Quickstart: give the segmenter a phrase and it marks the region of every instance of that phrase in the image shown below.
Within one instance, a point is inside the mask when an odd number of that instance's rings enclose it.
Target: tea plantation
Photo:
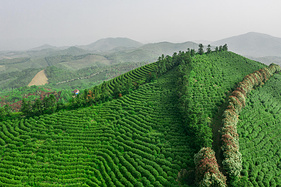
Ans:
[[[42,101],[26,102],[20,113],[13,115],[2,109],[0,125],[0,186],[147,186],[281,186],[280,138],[281,104],[281,75],[275,73],[281,70],[280,66],[272,65],[268,66],[228,51],[225,45],[218,51],[211,51],[202,54],[191,51],[175,53],[172,57],[162,55],[157,62],[143,66],[82,92],[68,103],[58,103],[51,97]]]
[[[249,186],[281,186],[281,153],[280,149],[281,131],[281,74],[276,74],[263,86],[253,91],[247,100],[247,106],[243,109],[239,118],[240,120],[238,124],[238,132],[240,136],[239,142],[243,160],[243,169],[241,174],[246,180]]]

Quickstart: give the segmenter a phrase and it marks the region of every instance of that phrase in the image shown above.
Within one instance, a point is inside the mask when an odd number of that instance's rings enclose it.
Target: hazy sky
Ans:
[[[281,38],[281,0],[0,0],[0,50],[17,50],[33,48],[44,44],[48,44],[57,46],[89,44],[99,39],[109,37],[127,37],[145,43],[164,41],[175,42],[181,42],[199,40],[206,40],[213,41],[236,35],[254,31],[276,36]]]

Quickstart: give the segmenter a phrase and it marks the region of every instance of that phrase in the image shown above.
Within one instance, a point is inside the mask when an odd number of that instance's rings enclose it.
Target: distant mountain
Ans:
[[[263,63],[268,65],[272,63],[273,63],[277,64],[281,66],[281,56],[268,56],[264,57],[247,57],[253,60],[255,60]]]
[[[266,34],[258,33],[254,32],[250,32],[242,35],[235,36],[217,41],[216,41],[210,44],[213,45],[217,46],[227,44],[230,50],[237,53],[242,55],[255,57],[274,56],[281,56],[281,38],[274,37]]]
[[[104,38],[106,39],[101,39],[93,43],[88,45],[80,46],[79,47],[83,49],[95,51],[100,52],[104,52],[113,50],[117,48],[121,48],[119,49],[122,50],[130,48],[136,48],[142,46],[143,44],[139,42],[132,40],[128,38]]]
[[[192,49],[196,49],[198,48],[198,44],[193,42],[175,43],[165,42],[162,42],[158,43],[154,43],[146,44],[136,49],[129,50],[125,51],[121,51],[107,55],[114,61],[117,62],[152,62],[157,60],[159,56],[163,55],[161,54],[168,55],[173,55],[174,52],[183,51],[187,51],[188,48]]]
[[[82,49],[78,47],[77,47],[74,46],[70,47],[66,49],[58,51],[57,53],[61,55],[71,55],[75,56],[76,55],[80,55],[89,53],[89,51]]]
[[[55,49],[58,47],[47,44],[44,44],[44,45],[30,49],[29,51],[38,51],[46,49]]]
[[[193,42],[200,44],[200,43],[204,45],[205,46],[207,46],[213,42],[214,41],[204,40],[194,40]]]
[[[192,49],[196,49],[198,48],[198,44],[193,42],[175,43],[165,42],[158,42],[160,43],[155,43],[147,44],[139,48],[148,51],[150,51],[158,55],[164,54],[167,55],[171,55],[175,52],[182,51],[186,51],[188,47],[189,48]]]

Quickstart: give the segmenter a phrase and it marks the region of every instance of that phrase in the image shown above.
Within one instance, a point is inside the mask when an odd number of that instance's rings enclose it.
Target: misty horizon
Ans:
[[[128,39],[141,43],[142,45],[158,43],[164,42],[173,43],[178,43],[193,42],[199,44],[201,43],[202,44],[205,46],[206,46],[214,42],[216,42],[224,39],[226,38],[222,38],[220,39],[215,41],[203,40],[193,40],[176,42],[166,41],[151,42],[145,43],[140,42],[131,38],[123,37],[108,37],[106,38],[102,38],[92,42],[85,44],[84,44],[64,45],[60,46],[49,44],[51,43],[46,43],[28,48],[20,49],[0,50],[1,51],[28,51],[33,50],[37,48],[44,47],[52,47],[60,49],[61,48],[77,47],[86,46],[92,44],[101,40],[110,39],[119,39],[117,38],[124,39]],[[249,32],[245,33],[240,35],[242,35],[252,33],[258,33],[256,32]],[[237,36],[241,36],[239,35],[236,35],[232,36],[226,37],[229,38]],[[263,33],[259,33],[257,34],[267,35],[269,34]],[[276,36],[271,36],[274,37]]]
[[[81,1],[75,0],[48,1],[17,0],[13,1],[2,1],[0,9],[0,51],[9,50],[26,50],[46,44],[60,47],[64,46],[87,45],[100,39],[112,37],[126,37],[144,44],[161,42],[165,41],[173,43],[180,43],[188,41],[196,41],[201,40],[214,41],[251,32],[255,32],[262,33],[281,38],[281,27],[277,24],[281,15],[281,2],[276,0],[258,1],[251,0],[247,1],[224,1],[220,0],[210,1],[204,0],[199,2],[190,0],[190,1],[179,0],[175,1],[166,0],[142,1],[138,0],[134,1],[124,0],[117,1],[107,0],[104,1],[90,0]]]

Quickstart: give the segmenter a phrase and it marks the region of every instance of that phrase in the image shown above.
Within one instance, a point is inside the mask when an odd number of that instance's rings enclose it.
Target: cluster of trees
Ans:
[[[12,111],[11,109],[12,108],[8,106],[10,105],[4,105],[4,107],[0,107],[0,121],[4,119],[5,119],[6,116],[10,116]]]
[[[205,148],[204,146],[198,153],[194,155],[194,159],[196,170],[196,181],[198,185],[198,186],[203,187],[209,186],[218,187],[226,187],[226,177],[219,171],[219,167],[215,156],[215,152],[209,147]]]
[[[218,47],[218,45],[215,49],[215,52],[228,51],[228,47],[226,43],[225,45],[221,46]],[[198,54],[201,55],[205,53],[204,51],[204,47],[203,44],[199,44]],[[207,47],[206,55],[207,54],[208,54],[212,52],[211,46],[210,43]]]
[[[178,87],[179,103],[179,107],[183,117],[185,120],[186,128],[186,132],[191,135],[196,137],[194,146],[198,149],[202,147],[210,147],[212,143],[212,136],[213,136],[211,127],[207,124],[209,124],[208,118],[208,114],[203,111],[202,109],[200,110],[202,103],[195,103],[196,106],[194,106],[191,96],[191,89],[198,89],[192,87],[196,74],[195,69],[193,72],[192,57],[196,54],[201,55],[205,54],[203,45],[199,43],[199,48],[197,53],[193,50],[188,49],[188,50],[185,54],[185,58],[181,59],[183,63],[178,68],[179,79],[177,89]],[[223,46],[217,47],[215,51],[216,53],[226,51],[228,50],[227,43]],[[206,54],[210,54],[212,52],[210,44],[208,46]],[[205,69],[202,71],[210,71]],[[221,80],[217,80],[218,83]],[[202,96],[202,89],[201,91],[200,91]],[[213,76],[209,78],[214,78]],[[218,56],[215,57],[218,58]],[[203,67],[198,67],[201,68]],[[203,76],[205,75],[200,75]],[[195,80],[198,81],[200,80]]]
[[[184,64],[178,66],[177,70],[179,76],[177,84],[177,90],[179,98],[179,108],[181,113],[183,117],[186,130],[186,133],[191,136],[196,137],[194,140],[194,148],[195,146],[198,150],[199,149],[204,146],[209,147],[207,146],[211,146],[212,140],[212,133],[211,128],[207,125],[206,116],[202,114],[199,108],[191,108],[190,98],[188,98],[188,96],[190,92],[191,87],[191,83],[193,80],[192,74],[193,74],[191,66],[192,59],[191,56],[191,52],[187,52],[188,57],[189,56],[188,60],[184,60]]]
[[[57,100],[54,95],[51,94],[49,97],[45,97],[43,100],[37,99],[33,102],[29,101],[26,101],[25,97],[22,101],[22,103],[20,111],[26,116],[31,116],[45,114],[49,114],[53,113],[58,110],[58,105],[61,105],[59,104],[58,104]]]
[[[241,111],[246,105],[246,97],[248,93],[256,87],[262,85],[275,73],[281,71],[280,65],[271,64],[268,68],[266,67],[248,75],[244,77],[243,81],[239,83],[237,88],[232,93],[229,97],[228,105],[227,109],[223,112],[223,126],[221,132],[221,140],[222,144],[221,148],[223,152],[224,159],[222,163],[223,163],[224,169],[230,178],[234,179],[239,176],[242,169],[242,156],[239,150],[239,137],[237,133],[237,129],[238,117]]]
[[[163,56],[159,57],[157,63],[156,61],[157,66],[157,70],[156,71],[157,75],[161,75],[172,69],[180,64],[185,64],[191,60],[191,52],[188,48],[188,51],[186,52],[179,51],[178,55],[176,52],[175,52],[172,57],[168,55],[167,56],[161,55]],[[195,51],[193,50],[192,50],[193,52]]]

